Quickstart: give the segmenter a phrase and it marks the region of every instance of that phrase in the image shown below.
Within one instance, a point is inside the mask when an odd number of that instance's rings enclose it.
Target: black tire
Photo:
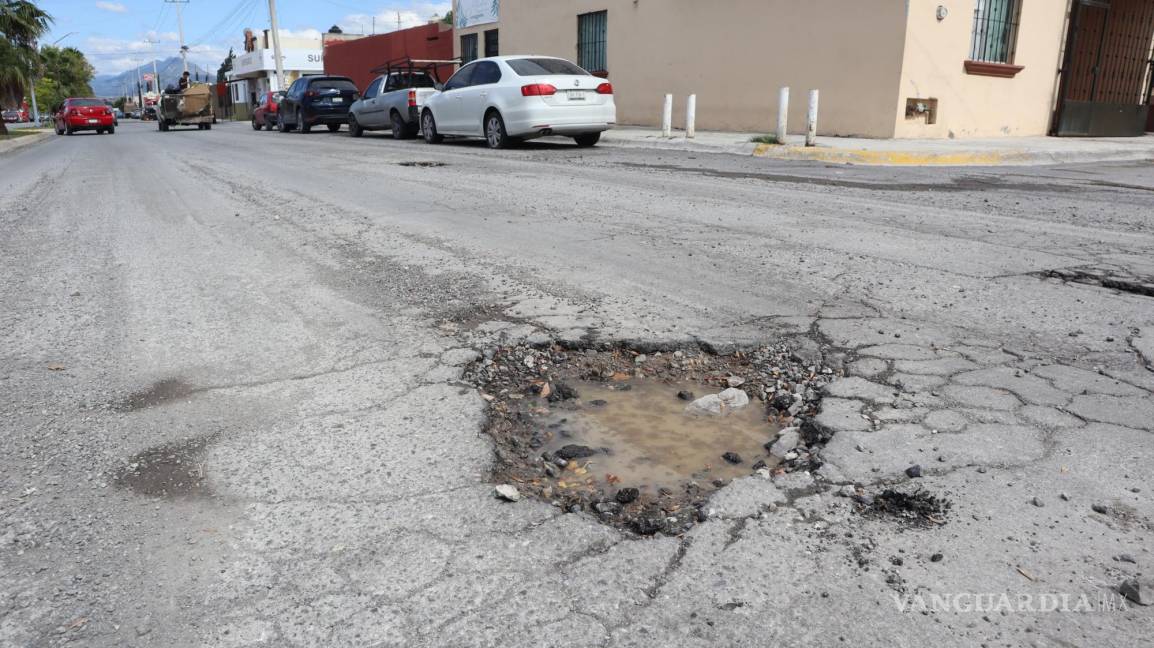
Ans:
[[[437,132],[435,118],[430,110],[426,109],[422,115],[421,126],[425,142],[431,144],[438,144],[443,142],[444,137]]]
[[[253,131],[257,131],[261,130],[261,126],[257,121],[255,116],[253,116],[251,120],[251,124]]]
[[[283,133],[288,132],[288,127],[285,120],[283,115],[278,112],[277,124],[277,128],[278,132]]]
[[[266,117],[264,127],[266,131],[272,131],[274,127],[273,123]]]
[[[338,123],[331,123],[325,125],[330,133],[334,133],[339,131],[342,125]]]
[[[108,127],[106,131],[109,135],[115,134],[115,126],[111,126],[113,127]]]
[[[484,129],[485,139],[490,149],[507,149],[513,144],[512,140],[508,135],[502,118],[499,112],[495,110],[492,110],[485,115]]]
[[[359,138],[363,136],[364,130],[360,125],[354,114],[350,113],[348,119],[349,131],[350,137]]]
[[[58,136],[63,136],[64,132],[62,128],[58,125],[54,126],[55,131]]]
[[[578,147],[586,148],[595,146],[599,142],[601,135],[600,131],[596,133],[587,133],[573,137]]]
[[[212,122],[204,124],[204,126],[205,130],[211,130],[212,128],[213,123],[210,123]]]
[[[65,126],[65,135],[70,136],[74,135],[74,131],[71,126],[72,125],[67,124]]]
[[[300,134],[308,134],[311,130],[311,126],[306,123],[304,119],[302,111],[297,110],[296,115],[296,128]]]
[[[158,126],[160,131],[165,132],[169,131],[169,125],[166,120],[158,119]]]
[[[102,135],[104,132],[102,128],[98,128],[96,129],[95,130],[95,134],[100,135]]]
[[[392,135],[394,139],[399,140],[410,139],[412,136],[412,130],[410,126],[405,123],[398,112],[393,111],[390,116]]]

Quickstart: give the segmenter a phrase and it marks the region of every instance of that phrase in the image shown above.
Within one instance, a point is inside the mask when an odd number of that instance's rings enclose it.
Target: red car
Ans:
[[[264,93],[255,108],[252,117],[251,122],[253,130],[259,130],[263,127],[266,130],[272,130],[276,125],[278,105],[284,93],[279,92],[268,92]]]
[[[108,133],[112,135],[115,131],[115,117],[111,107],[106,104],[103,99],[89,98],[68,98],[54,112],[56,134],[61,135],[72,135],[75,131],[86,130],[94,130],[99,134]]]

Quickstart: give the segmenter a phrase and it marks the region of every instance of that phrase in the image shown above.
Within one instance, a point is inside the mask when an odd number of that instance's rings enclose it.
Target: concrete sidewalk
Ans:
[[[0,140],[0,154],[4,154],[13,151],[24,148],[45,140],[53,135],[54,131],[50,129],[44,129],[39,131],[35,134],[18,137],[11,139]]]
[[[694,139],[686,139],[683,131],[675,131],[674,137],[665,138],[657,128],[622,127],[603,134],[602,143],[609,146],[627,146],[735,154],[789,160],[804,160],[834,163],[902,166],[942,165],[959,166],[982,165],[1028,165],[1085,162],[1110,162],[1154,160],[1154,135],[1130,138],[1083,138],[1019,137],[955,140],[874,139],[839,137],[819,137],[817,147],[805,147],[803,136],[790,136],[784,145],[760,144],[750,141],[758,134],[698,131]]]

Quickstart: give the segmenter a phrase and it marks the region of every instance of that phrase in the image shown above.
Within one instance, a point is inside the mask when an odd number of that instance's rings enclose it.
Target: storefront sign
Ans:
[[[499,8],[500,0],[456,0],[456,7],[454,11],[454,20],[457,28],[464,28],[479,25],[499,22]]]

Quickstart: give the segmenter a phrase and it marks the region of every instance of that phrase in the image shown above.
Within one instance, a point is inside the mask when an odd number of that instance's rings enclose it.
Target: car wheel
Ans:
[[[394,111],[390,116],[392,135],[394,139],[398,140],[409,139],[411,136],[411,132],[410,128],[401,117],[400,114]]]
[[[438,133],[434,116],[430,110],[425,110],[422,116],[422,122],[421,122],[424,140],[430,144],[437,144],[443,142],[443,136]]]
[[[307,124],[304,120],[302,111],[298,110],[296,113],[296,127],[298,131],[302,134],[308,134],[311,130],[311,126]]]
[[[264,125],[265,130],[269,131],[273,130],[274,124],[266,117]]]
[[[357,138],[362,137],[364,131],[357,120],[356,116],[350,113],[348,122],[349,124],[349,133],[351,137]]]
[[[486,114],[485,123],[485,135],[488,146],[492,149],[503,149],[507,148],[512,144],[511,139],[507,134],[503,120],[498,111],[494,110]]]
[[[55,131],[58,136],[63,136],[64,132],[61,128],[59,125],[55,126]]]
[[[286,133],[289,129],[284,118],[284,116],[278,113],[277,126],[278,131],[282,133]]]
[[[601,133],[588,133],[575,136],[574,139],[578,147],[591,147],[595,145],[600,141]]]
[[[71,125],[67,124],[65,126],[65,134],[69,136],[73,135],[74,131]]]
[[[111,135],[116,133],[115,132],[115,125],[111,127],[107,128],[106,132]]]
[[[255,116],[251,118],[251,124],[253,131],[257,131],[261,130],[261,126],[258,122]]]
[[[204,124],[205,131],[206,130],[211,130],[213,124],[211,123],[212,122]]]

